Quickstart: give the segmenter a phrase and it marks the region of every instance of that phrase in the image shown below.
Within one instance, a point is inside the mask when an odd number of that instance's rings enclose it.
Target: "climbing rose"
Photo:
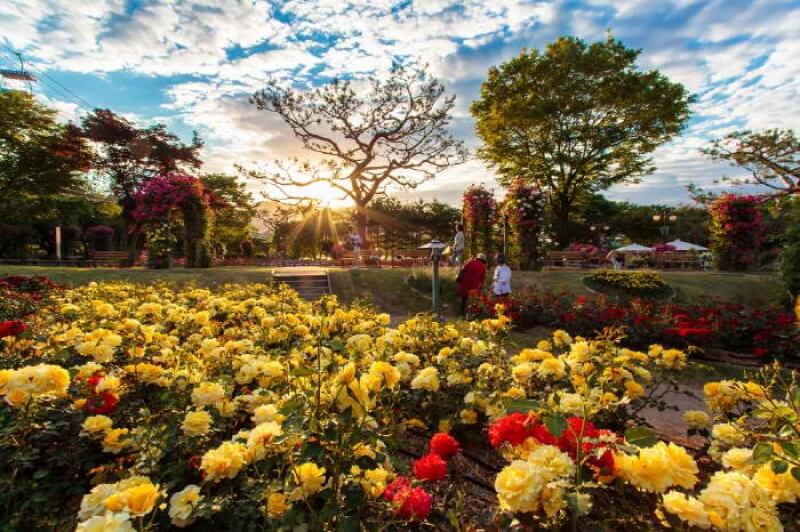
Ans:
[[[430,443],[431,451],[445,460],[459,453],[461,449],[458,441],[447,433],[441,432],[434,435],[431,439]]]
[[[445,480],[447,473],[447,463],[437,454],[431,453],[414,462],[413,469],[414,474],[417,479],[423,481],[436,481]]]

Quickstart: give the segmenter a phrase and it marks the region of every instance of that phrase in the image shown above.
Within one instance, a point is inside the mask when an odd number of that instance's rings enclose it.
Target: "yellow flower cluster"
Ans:
[[[663,502],[665,509],[690,525],[701,528],[713,528],[733,532],[757,531],[772,532],[782,531],[783,527],[778,517],[775,502],[765,490],[747,476],[738,472],[717,472],[712,477],[708,484],[700,493],[698,497],[688,496],[676,491],[669,492],[664,495]]]
[[[96,486],[82,499],[78,516],[79,522],[78,530],[114,530],[111,525],[124,528],[130,517],[139,517],[150,513],[155,507],[159,499],[163,495],[158,486],[152,483],[147,477],[139,476],[133,476],[124,480],[110,484],[100,484]],[[99,528],[101,524],[108,522],[108,528]]]
[[[61,397],[66,395],[70,384],[69,372],[60,366],[45,364],[40,364],[32,366],[27,366],[17,370],[0,370],[0,396],[4,396],[7,403],[17,407],[24,405],[30,400],[45,396],[52,396]]]
[[[619,477],[627,481],[641,490],[656,493],[663,493],[668,487],[679,486],[690,490],[697,482],[699,470],[694,460],[684,448],[671,443],[658,442],[656,445],[641,449],[637,455],[622,453],[615,453],[615,463]]]
[[[542,509],[547,516],[552,518],[566,506],[566,490],[569,485],[568,479],[573,474],[574,466],[571,458],[554,446],[540,445],[527,455],[526,460],[514,460],[497,475],[494,483],[501,509],[522,513],[536,512]]]

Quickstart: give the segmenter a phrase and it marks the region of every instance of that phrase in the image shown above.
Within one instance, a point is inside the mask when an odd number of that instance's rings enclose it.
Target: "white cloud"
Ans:
[[[681,138],[655,152],[659,170],[640,185],[616,188],[609,194],[644,201],[685,200],[684,185],[691,181],[708,184],[731,169],[714,164],[698,152],[706,142],[734,128],[796,127],[800,120],[800,47],[800,7],[795,0],[586,0],[579,6],[566,0],[414,0],[410,2],[383,0],[196,0],[172,3],[146,0],[132,9],[127,1],[9,0],[0,3],[0,32],[40,68],[102,75],[121,70],[148,76],[195,75],[199,80],[178,82],[165,90],[170,101],[160,110],[197,129],[209,140],[204,154],[209,168],[230,170],[234,164],[298,153],[297,143],[274,115],[257,111],[246,99],[270,77],[303,88],[330,76],[364,77],[385,72],[394,57],[410,57],[429,63],[433,73],[458,95],[452,130],[473,146],[477,143],[468,109],[488,68],[517,55],[522,47],[542,47],[559,35],[572,33],[589,40],[603,38],[608,27],[628,45],[642,48],[641,65],[658,69],[699,96],[692,125]],[[440,178],[407,196],[425,195],[455,201],[467,183],[493,181],[492,173],[477,160],[441,174]],[[77,113],[71,104],[53,102],[66,116]]]

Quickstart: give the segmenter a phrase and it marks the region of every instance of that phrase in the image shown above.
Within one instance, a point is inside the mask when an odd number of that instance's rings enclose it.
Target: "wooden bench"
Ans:
[[[375,250],[369,249],[361,249],[358,257],[352,250],[346,250],[336,259],[337,265],[344,267],[360,264],[367,267],[381,267],[381,262],[380,258],[376,256]]]
[[[545,258],[545,264],[552,266],[561,266],[565,267],[576,266],[581,266],[586,262],[586,257],[582,252],[572,251],[549,251]]]
[[[702,258],[693,252],[689,251],[684,252],[670,251],[656,254],[655,258],[655,262],[658,267],[666,269],[670,267],[691,268],[698,268],[702,266]]]
[[[94,251],[91,255],[90,259],[93,263],[94,266],[103,265],[110,265],[129,266],[131,263],[129,252],[125,251]]]

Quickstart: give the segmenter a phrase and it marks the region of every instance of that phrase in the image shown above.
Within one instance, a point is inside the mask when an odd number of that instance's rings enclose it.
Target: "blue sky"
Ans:
[[[800,0],[551,0],[535,1],[508,0],[468,1],[434,0],[323,0],[269,1],[201,0],[184,2],[103,0],[6,0],[0,4],[0,35],[8,45],[22,52],[36,71],[47,75],[34,88],[67,119],[76,119],[91,106],[108,107],[145,125],[159,120],[188,140],[195,129],[207,142],[203,155],[207,170],[234,171],[234,164],[251,165],[302,153],[286,128],[273,116],[256,110],[246,99],[270,77],[302,88],[320,84],[336,75],[357,78],[384,74],[394,56],[425,62],[457,97],[452,131],[474,148],[477,144],[468,110],[489,67],[517,55],[522,48],[542,47],[560,35],[576,35],[588,41],[602,39],[609,29],[627,45],[641,49],[640,66],[659,69],[674,80],[684,83],[698,98],[691,124],[680,138],[655,152],[657,171],[635,186],[618,186],[607,192],[608,197],[643,203],[687,203],[686,184],[693,183],[719,189],[715,181],[723,175],[736,175],[736,169],[713,163],[698,152],[709,140],[737,128],[800,127]],[[474,158],[464,165],[448,170],[416,191],[397,195],[456,201],[467,184],[481,181],[493,186],[493,174]],[[9,67],[13,62],[4,48],[0,66]]]

